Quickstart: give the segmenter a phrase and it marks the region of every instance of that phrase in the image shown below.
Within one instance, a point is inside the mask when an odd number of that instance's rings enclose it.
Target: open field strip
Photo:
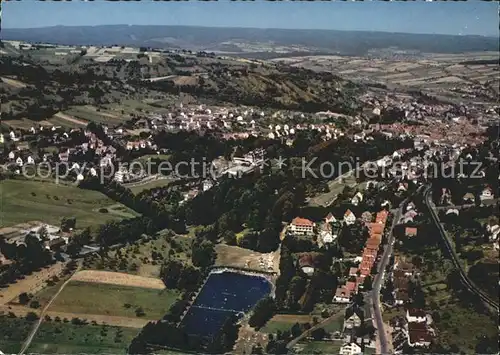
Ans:
[[[44,182],[29,180],[18,180],[11,179],[2,181],[0,185],[0,196],[2,200],[2,207],[0,211],[0,227],[10,226],[32,220],[38,220],[43,219],[44,223],[59,225],[62,217],[76,217],[76,229],[104,223],[110,220],[120,220],[124,218],[114,214],[97,212],[99,208],[117,204],[116,202],[99,192],[81,189],[75,186],[67,186],[50,182]]]
[[[61,112],[54,114],[55,118],[56,117],[67,121],[75,124],[80,125],[86,126],[88,122],[84,121],[68,115]]]
[[[25,88],[27,85],[24,83],[18,80],[13,79],[5,77],[1,77],[1,81],[2,81],[8,85],[9,85],[16,88]]]
[[[163,290],[165,287],[164,283],[159,279],[155,278],[140,276],[123,273],[106,271],[92,270],[83,270],[78,272],[72,277],[72,281],[91,282],[135,287],[148,288],[152,289]]]
[[[55,299],[48,309],[49,312],[57,312],[78,315],[82,318],[87,319],[87,315],[95,318],[101,316],[147,319],[160,319],[165,315],[170,307],[178,298],[181,294],[176,290],[164,290],[100,283],[75,281],[71,280],[62,291]],[[109,318],[108,321],[118,321],[120,318]],[[43,291],[36,297],[45,298]],[[100,320],[106,320],[105,317]]]

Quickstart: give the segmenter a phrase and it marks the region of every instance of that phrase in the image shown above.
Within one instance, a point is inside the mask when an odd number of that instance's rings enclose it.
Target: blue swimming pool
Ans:
[[[224,272],[211,274],[195,301],[182,321],[181,326],[190,334],[202,336],[212,336],[218,331],[228,317],[232,314],[241,314],[247,312],[262,298],[270,294],[272,288],[271,283],[262,276],[247,275],[229,271]]]

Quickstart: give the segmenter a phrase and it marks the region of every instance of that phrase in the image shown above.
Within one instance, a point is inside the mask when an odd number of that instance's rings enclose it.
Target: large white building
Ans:
[[[314,231],[315,223],[307,219],[299,217],[295,217],[292,221],[290,225],[290,230],[293,234],[308,235],[313,235]]]
[[[348,343],[342,346],[339,352],[340,355],[353,355],[362,354],[362,350],[360,346],[358,344],[351,342],[353,343]]]

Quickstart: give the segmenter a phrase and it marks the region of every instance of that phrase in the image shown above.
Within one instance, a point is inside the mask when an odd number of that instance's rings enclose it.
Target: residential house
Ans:
[[[358,206],[363,200],[363,194],[361,192],[357,192],[351,200],[351,202],[354,206]]]
[[[465,204],[471,204],[475,203],[475,197],[473,193],[469,192],[465,194],[462,199]]]
[[[309,276],[311,276],[314,272],[314,263],[313,258],[311,254],[303,254],[299,259],[299,266],[304,273]]]
[[[328,213],[328,214],[324,219],[326,224],[327,223],[336,223],[337,221],[335,217],[334,217],[332,213]]]
[[[333,242],[334,238],[332,231],[332,227],[331,224],[327,223],[323,223],[321,226],[320,231],[320,238],[321,240],[324,244],[331,243]]]
[[[408,237],[415,237],[417,235],[418,229],[414,227],[406,227],[405,230],[405,235]]]
[[[497,241],[500,233],[500,225],[496,222],[494,221],[487,224],[486,229],[489,234],[489,240],[495,242],[493,241]]]
[[[364,211],[361,216],[361,220],[366,224],[372,222],[373,217],[371,212],[367,211]]]
[[[397,257],[394,264],[394,270],[400,270],[404,272],[405,276],[411,276],[415,274],[415,268],[413,264],[412,263],[398,257]]]
[[[357,344],[353,342],[345,344],[340,348],[339,355],[355,355],[362,354],[362,350],[360,346]]]
[[[351,291],[350,291],[345,287],[341,287],[337,289],[335,295],[333,299],[333,302],[338,303],[349,303],[350,301],[351,295]]]
[[[408,290],[403,289],[399,289],[395,291],[394,294],[395,305],[402,305],[406,304],[409,300],[409,297]]]
[[[446,214],[447,216],[453,214],[457,216],[459,215],[459,210],[455,208],[456,209],[449,208],[451,209],[449,209],[445,212],[445,216]]]
[[[214,184],[212,180],[208,179],[207,179],[203,181],[203,190],[204,192],[207,191],[212,188]]]
[[[354,306],[351,306],[346,308],[345,316],[344,321],[344,329],[351,329],[360,327],[364,319],[364,315],[363,310],[358,307]]]
[[[12,152],[9,152],[8,156],[9,160],[14,160],[16,155],[15,156],[15,152],[14,151],[10,151]]]
[[[425,323],[427,320],[426,314],[422,309],[410,308],[409,308],[406,313],[406,319],[408,323],[415,323],[413,322],[420,323]]]
[[[356,277],[358,272],[358,268],[356,267],[351,267],[349,270],[349,277],[353,277],[352,276]]]
[[[344,223],[347,225],[351,225],[355,223],[356,219],[356,217],[352,211],[348,209],[345,213],[344,216]]]
[[[421,323],[409,322],[407,325],[408,328],[407,333],[408,346],[413,347],[429,347],[431,343],[433,337],[430,331],[425,323]]]
[[[397,189],[397,192],[403,192],[408,190],[408,184],[406,183],[400,183]]]
[[[304,235],[313,235],[314,231],[315,223],[307,219],[299,217],[295,217],[292,221],[290,225],[290,231],[295,234]]]
[[[22,167],[24,165],[23,160],[21,157],[18,157],[16,160],[16,165],[20,167]]]
[[[480,196],[480,200],[483,201],[485,201],[490,200],[494,198],[493,190],[489,187],[486,187],[482,192]]]

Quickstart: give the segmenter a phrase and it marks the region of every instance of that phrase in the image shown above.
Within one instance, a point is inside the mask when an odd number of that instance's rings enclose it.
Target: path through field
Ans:
[[[30,345],[40,326],[44,319],[45,314],[53,302],[58,296],[62,291],[66,285],[70,282],[71,278],[69,279],[63,283],[57,292],[47,304],[43,309],[41,312],[38,320],[22,347],[18,355],[22,355],[27,350]]]

